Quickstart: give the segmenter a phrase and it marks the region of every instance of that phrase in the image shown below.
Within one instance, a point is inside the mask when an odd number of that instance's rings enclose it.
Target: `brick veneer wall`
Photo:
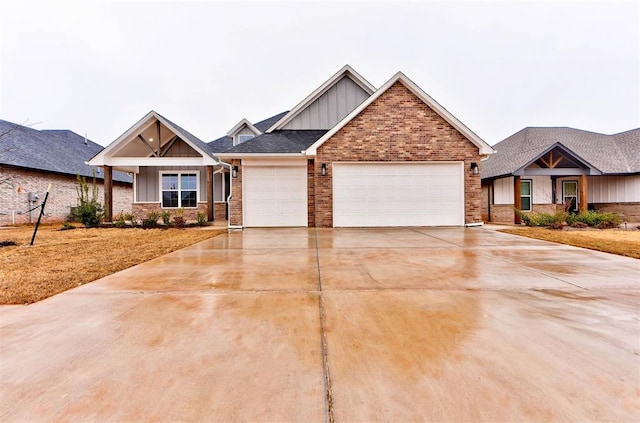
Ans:
[[[500,223],[505,223],[514,224],[514,204],[507,204],[495,205],[491,204],[491,222]],[[546,213],[553,214],[564,209],[562,204],[554,204],[550,203],[548,204],[533,204],[531,212],[540,213]]]
[[[232,196],[229,205],[229,226],[243,226],[242,193],[242,168],[240,159],[233,159],[231,163],[232,169],[234,165],[238,167],[237,178],[231,178],[232,192]]]
[[[307,160],[307,194],[308,216],[308,227],[315,227],[315,182],[314,173],[315,171],[314,160]]]
[[[161,213],[165,210],[170,210],[172,219],[177,209],[163,209],[159,203],[133,203],[133,212],[139,221],[146,217],[150,211],[156,211],[157,213]],[[202,212],[206,214],[207,210],[207,202],[199,202],[197,208],[185,208],[183,216],[186,221],[197,221],[197,211]],[[113,218],[115,219],[119,211],[115,211]],[[157,221],[161,222],[161,218]]]
[[[24,213],[28,208],[28,192],[36,192],[40,199],[36,204],[40,204],[44,198],[49,183],[52,184],[43,219],[45,223],[63,222],[68,216],[71,208],[77,205],[76,177],[71,175],[64,175],[40,171],[1,166],[0,171],[0,180],[6,181],[0,185],[0,225],[7,225],[12,224],[11,211],[15,212],[15,224],[29,223],[28,213]],[[113,186],[113,196],[114,210],[120,210],[131,211],[131,205],[133,198],[132,184],[124,184],[116,182]],[[102,204],[104,200],[104,193],[101,179],[95,180],[99,186],[99,200]],[[33,223],[37,220],[39,209],[33,211]],[[91,178],[86,179],[91,183]]]
[[[319,227],[333,227],[332,172],[332,161],[464,161],[465,205],[465,223],[481,222],[481,182],[480,175],[472,175],[470,168],[471,162],[476,162],[481,168],[479,149],[410,91],[402,83],[397,82],[319,148],[314,162],[315,184],[315,225]],[[327,176],[321,176],[321,163],[327,163]]]
[[[640,203],[636,202],[631,203],[597,203],[589,204],[589,207],[592,207],[596,210],[602,212],[612,212],[620,215],[622,219],[628,222],[636,223],[640,222]]]
[[[225,202],[214,202],[214,221],[222,221],[227,220],[227,203]]]

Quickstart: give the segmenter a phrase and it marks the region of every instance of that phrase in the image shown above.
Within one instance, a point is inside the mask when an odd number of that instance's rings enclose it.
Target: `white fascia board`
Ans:
[[[202,155],[203,159],[209,159],[215,163],[213,164],[218,164],[218,162],[215,157],[214,157],[209,153],[201,149],[198,145],[194,144],[183,134],[179,130],[174,127],[161,116],[153,112],[154,116],[164,125],[176,135],[184,142],[194,149],[196,151]]]
[[[299,158],[304,157],[304,152],[299,153],[227,153],[222,153],[217,156],[222,159],[232,159],[255,158]]]
[[[155,116],[155,111],[151,111],[133,125],[119,137],[105,148],[89,160],[88,164],[93,165],[104,165],[104,158],[111,155],[124,146],[124,142],[130,138],[133,133],[142,132],[152,125],[156,121],[149,119]]]
[[[401,72],[398,72],[372,95],[361,104],[306,150],[306,155],[311,156],[315,156],[319,147],[377,99],[392,86],[397,82],[400,82],[421,100],[431,108],[456,129],[479,148],[480,154],[484,155],[493,154],[495,151],[484,141],[426,93]]]
[[[346,65],[304,99],[273,125],[264,132],[268,133],[280,129],[292,120],[310,104],[331,88],[335,84],[344,76],[348,76],[359,86],[371,96],[375,91],[375,87],[371,84],[352,68],[348,65]]]
[[[209,157],[148,157],[144,158],[138,157],[111,157],[103,164],[115,167],[148,166],[198,166],[219,165],[219,162]]]
[[[242,120],[235,125],[232,129],[227,132],[227,136],[233,137],[243,126],[246,126],[253,132],[257,135],[261,134],[261,132],[249,121],[245,118],[242,119]]]

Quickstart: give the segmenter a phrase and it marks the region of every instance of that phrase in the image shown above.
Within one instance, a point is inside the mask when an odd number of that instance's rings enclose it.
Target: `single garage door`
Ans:
[[[464,224],[464,193],[463,162],[438,162],[420,163],[403,162],[401,163],[333,163],[333,218],[335,227],[417,226],[459,226]]]
[[[307,172],[306,165],[296,166],[247,166],[243,167],[243,195],[244,221],[246,227],[274,227],[307,226],[308,219],[307,214]]]

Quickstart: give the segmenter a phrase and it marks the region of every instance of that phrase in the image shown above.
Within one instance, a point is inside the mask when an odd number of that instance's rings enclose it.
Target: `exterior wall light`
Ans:
[[[321,166],[321,174],[322,176],[326,176],[327,172],[327,167],[326,163],[322,163]]]
[[[472,172],[473,175],[478,175],[479,173],[479,168],[477,163],[473,162],[472,162],[470,166],[470,168]]]
[[[238,166],[233,166],[232,169],[232,176],[233,178],[237,178],[238,174],[238,168],[239,170]]]

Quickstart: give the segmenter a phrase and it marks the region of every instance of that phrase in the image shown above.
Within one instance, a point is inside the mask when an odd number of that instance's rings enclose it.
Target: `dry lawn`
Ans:
[[[28,246],[34,230],[32,226],[0,228],[0,244],[4,241],[13,241],[18,245],[0,247],[0,304],[22,304],[35,302],[167,253],[212,237],[227,231],[223,229],[200,228],[176,229],[156,229],[78,228],[73,230],[59,231],[60,225],[54,226],[41,226],[33,246]]]
[[[502,232],[571,245],[635,258],[640,258],[640,230],[604,229],[606,230],[591,229],[573,230],[556,230],[543,228],[527,227],[517,228],[501,229]]]

